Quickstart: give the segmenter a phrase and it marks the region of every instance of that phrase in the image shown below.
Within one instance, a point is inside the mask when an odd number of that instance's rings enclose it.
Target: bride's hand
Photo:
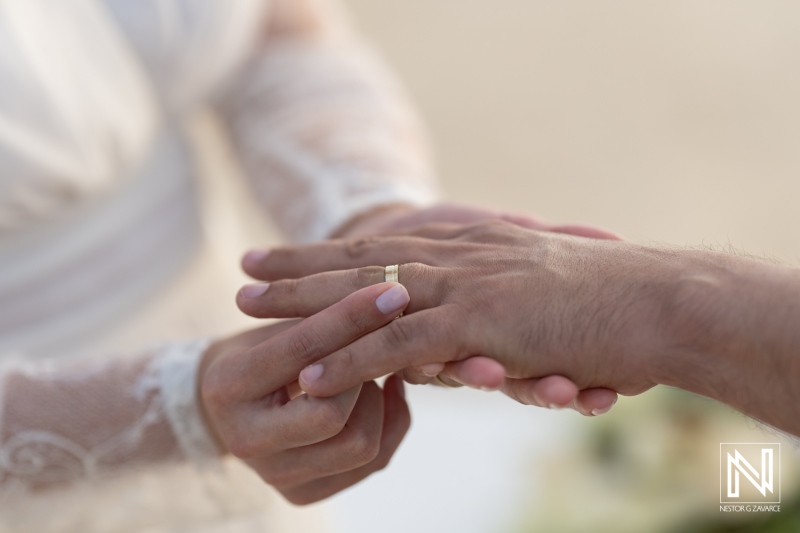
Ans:
[[[292,503],[305,504],[320,500],[350,486],[387,465],[409,427],[410,415],[404,397],[402,380],[396,377],[386,380],[383,391],[372,381],[355,383],[324,399],[300,394],[296,379],[302,369],[393,320],[408,304],[408,292],[399,284],[382,283],[358,291],[307,319],[279,323],[253,330],[215,343],[207,351],[201,364],[198,377],[202,406],[208,427],[221,449],[242,459],[268,483],[274,486]]]
[[[638,394],[653,385],[643,367],[647,355],[635,341],[659,336],[660,332],[649,331],[646,324],[659,324],[650,316],[657,308],[639,300],[627,289],[637,282],[636,267],[655,258],[646,257],[646,251],[621,253],[632,245],[617,241],[587,239],[522,229],[510,224],[494,222],[469,226],[433,225],[398,235],[346,241],[330,241],[308,246],[277,248],[257,264],[247,265],[248,273],[261,279],[276,280],[260,298],[239,299],[240,308],[255,316],[303,316],[340,299],[353,290],[383,280],[383,267],[352,268],[361,266],[400,263],[400,280],[413,296],[406,316],[343,349],[301,373],[301,385],[310,394],[324,396],[337,392],[344,386],[410,366],[459,362],[475,354],[487,355],[503,363],[509,376],[517,379],[555,375],[565,376],[581,387],[609,387],[626,394]],[[518,383],[510,380],[503,386],[513,395]]]

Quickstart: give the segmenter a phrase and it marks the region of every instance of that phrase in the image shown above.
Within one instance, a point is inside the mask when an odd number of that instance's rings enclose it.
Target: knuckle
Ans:
[[[395,320],[383,328],[384,335],[383,340],[388,350],[399,350],[411,344],[415,337],[415,332],[407,320]]]
[[[430,274],[433,268],[421,262],[413,262],[409,263],[405,263],[400,266],[398,273],[398,281],[403,284],[424,281],[426,278],[426,274]]]
[[[367,316],[359,309],[348,308],[343,313],[343,319],[345,322],[349,331],[353,334],[358,334],[366,332],[370,330],[370,324]]]
[[[373,285],[384,281],[384,268],[372,266],[358,268],[351,271],[351,284],[353,288],[358,289]]]
[[[378,455],[371,465],[374,472],[380,471],[386,469],[389,465],[394,455],[387,453]]]
[[[362,256],[370,250],[374,246],[377,241],[377,238],[373,236],[368,236],[346,242],[345,251],[346,255],[350,258],[357,258]]]
[[[376,432],[369,431],[367,428],[360,428],[353,431],[347,443],[346,452],[354,461],[359,466],[366,464],[374,460],[378,456],[380,449],[380,435]]]
[[[348,419],[348,414],[338,402],[327,401],[318,404],[310,417],[310,425],[317,430],[318,434],[326,439],[331,438],[339,434],[344,428]]]
[[[317,347],[319,344],[319,340],[313,332],[313,330],[309,330],[301,329],[294,334],[292,339],[288,346],[289,353],[295,360],[299,364],[304,366],[313,362]]]
[[[502,220],[488,220],[471,225],[467,227],[463,235],[465,238],[479,242],[483,242],[489,240],[494,240],[498,237],[506,233],[507,229],[512,225],[510,223]]]
[[[307,491],[303,490],[287,490],[280,492],[286,500],[291,503],[298,506],[304,506],[309,505],[322,499]]]
[[[259,442],[255,439],[248,435],[243,434],[240,432],[234,432],[228,439],[226,445],[230,453],[236,457],[243,460],[249,460],[258,457],[264,448],[263,443]]]
[[[453,290],[453,276],[444,275],[446,271],[444,267],[439,267],[417,262],[402,264],[399,273],[399,281],[407,287],[412,296],[412,303],[414,300],[414,294],[420,294],[424,291],[427,300],[432,301],[439,301],[447,294]]]
[[[260,477],[268,484],[276,488],[291,486],[295,484],[297,477],[294,473],[286,469],[270,467],[259,473]]]
[[[300,280],[294,279],[282,279],[270,282],[270,287],[268,292],[258,298],[258,305],[270,312],[286,313],[290,316],[303,316],[303,306],[298,303],[302,301],[300,294]],[[273,315],[276,316],[287,316],[285,315]]]
[[[350,375],[356,376],[362,374],[364,368],[364,364],[354,352],[353,344],[352,344],[345,347],[338,352],[338,356],[334,359],[333,357],[329,358],[329,362],[328,367],[334,367],[330,363],[335,363],[335,368],[340,369],[346,369]]]
[[[282,297],[289,301],[294,301],[297,296],[299,289],[299,284],[297,279],[285,279],[273,283],[273,292],[275,289],[274,285],[277,284],[280,289],[282,293]]]

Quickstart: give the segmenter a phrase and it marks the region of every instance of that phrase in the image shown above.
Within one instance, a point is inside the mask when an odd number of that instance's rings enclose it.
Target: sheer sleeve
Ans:
[[[206,341],[167,343],[136,357],[111,359],[107,361],[65,364],[46,361],[36,363],[9,361],[0,368],[0,496],[13,496],[85,480],[114,475],[125,469],[174,461],[208,462],[219,454],[207,433],[196,402],[196,373],[199,360],[207,345]]]
[[[353,36],[336,0],[275,0],[257,53],[222,92],[217,102],[243,167],[259,199],[287,238],[296,241],[322,240],[354,215],[384,204],[400,203],[423,206],[436,200],[436,185],[432,174],[423,130],[402,89],[366,46]]]

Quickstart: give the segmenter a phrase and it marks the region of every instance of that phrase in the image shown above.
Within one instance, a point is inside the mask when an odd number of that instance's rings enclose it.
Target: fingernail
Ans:
[[[399,378],[396,378],[396,386],[398,395],[402,398],[405,399],[405,389],[403,380]]]
[[[384,314],[390,314],[398,311],[409,302],[409,295],[403,286],[398,284],[383,292],[375,301],[377,308]]]
[[[610,411],[613,406],[617,403],[618,399],[618,398],[619,397],[615,398],[611,405],[605,408],[600,409],[600,408],[592,410],[591,414],[594,416],[598,416],[606,413]]]
[[[440,363],[434,363],[430,364],[423,365],[419,367],[419,371],[423,373],[426,377],[434,377],[444,370],[445,365]]]
[[[246,253],[243,258],[243,264],[253,265],[257,264],[263,261],[269,254],[271,250],[269,249],[264,249],[260,250],[251,250]]]
[[[548,408],[552,410],[559,410],[563,409],[562,407],[554,403],[550,403],[549,405],[548,403]]]
[[[266,292],[270,285],[269,283],[257,283],[243,286],[240,291],[241,296],[246,299],[256,298],[263,295]]]
[[[300,378],[302,382],[308,383],[312,383],[316,381],[322,376],[324,368],[322,364],[314,364],[303,369],[300,374]]]
[[[497,390],[497,388],[494,388],[486,386],[480,386],[480,390],[484,391],[489,392]]]

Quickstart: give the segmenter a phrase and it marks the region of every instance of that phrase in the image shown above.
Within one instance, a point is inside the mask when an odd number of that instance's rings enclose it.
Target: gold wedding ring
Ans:
[[[435,376],[435,380],[442,386],[449,388],[457,388],[461,386],[460,384],[451,384],[447,382],[445,382],[438,374]]]
[[[384,272],[384,282],[390,282],[399,283],[399,265],[391,265],[385,267]],[[404,316],[402,311],[396,318]]]
[[[399,282],[399,265],[391,265],[385,267],[385,282]]]

